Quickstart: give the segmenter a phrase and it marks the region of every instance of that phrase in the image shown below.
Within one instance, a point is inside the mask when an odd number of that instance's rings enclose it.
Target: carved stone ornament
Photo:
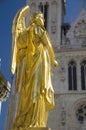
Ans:
[[[77,37],[86,37],[86,20],[82,20],[75,25],[74,35]]]

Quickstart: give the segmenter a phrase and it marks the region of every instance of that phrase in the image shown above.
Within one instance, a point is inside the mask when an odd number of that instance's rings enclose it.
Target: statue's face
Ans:
[[[44,19],[43,14],[39,13],[35,14],[35,12],[30,18],[30,22],[32,23],[36,21],[36,22],[39,21],[37,22],[44,26]]]

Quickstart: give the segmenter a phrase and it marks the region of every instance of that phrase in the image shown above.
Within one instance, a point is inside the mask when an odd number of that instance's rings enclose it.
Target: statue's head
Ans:
[[[31,23],[36,22],[37,24],[37,22],[44,26],[44,17],[42,12],[35,12],[37,13],[33,13],[30,18],[30,21]]]

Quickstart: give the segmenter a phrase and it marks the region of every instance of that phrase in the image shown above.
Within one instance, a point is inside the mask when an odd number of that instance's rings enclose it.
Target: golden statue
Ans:
[[[16,15],[13,22],[13,26],[12,30],[13,34],[12,60],[11,69],[12,74],[16,73],[16,93],[19,93],[19,99],[18,106],[15,119],[14,121],[12,130],[21,130],[33,127],[39,128],[37,127],[46,127],[47,120],[48,116],[48,111],[54,107],[54,92],[51,81],[51,65],[57,66],[57,62],[56,62],[54,53],[50,40],[49,36],[45,28],[44,27],[44,18],[42,13],[41,12],[33,13],[30,17],[30,23],[28,27],[25,26],[25,17],[29,10],[29,6],[26,6],[20,10],[19,11]]]

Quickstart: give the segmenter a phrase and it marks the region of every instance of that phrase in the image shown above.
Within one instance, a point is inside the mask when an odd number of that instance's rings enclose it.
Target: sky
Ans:
[[[12,76],[10,72],[11,55],[12,41],[12,35],[11,31],[12,29],[12,25],[13,19],[18,10],[22,7],[26,5],[26,0],[0,0],[0,51],[1,65],[0,70],[8,81],[11,82],[12,82]],[[67,0],[66,7],[66,11],[65,22],[69,23],[75,20],[76,18],[79,14],[82,8],[82,0]],[[7,110],[9,99],[8,97],[7,101],[3,102],[2,105],[2,111],[0,117],[0,130],[4,130],[5,123]],[[85,1],[85,6],[86,4],[86,0]]]

